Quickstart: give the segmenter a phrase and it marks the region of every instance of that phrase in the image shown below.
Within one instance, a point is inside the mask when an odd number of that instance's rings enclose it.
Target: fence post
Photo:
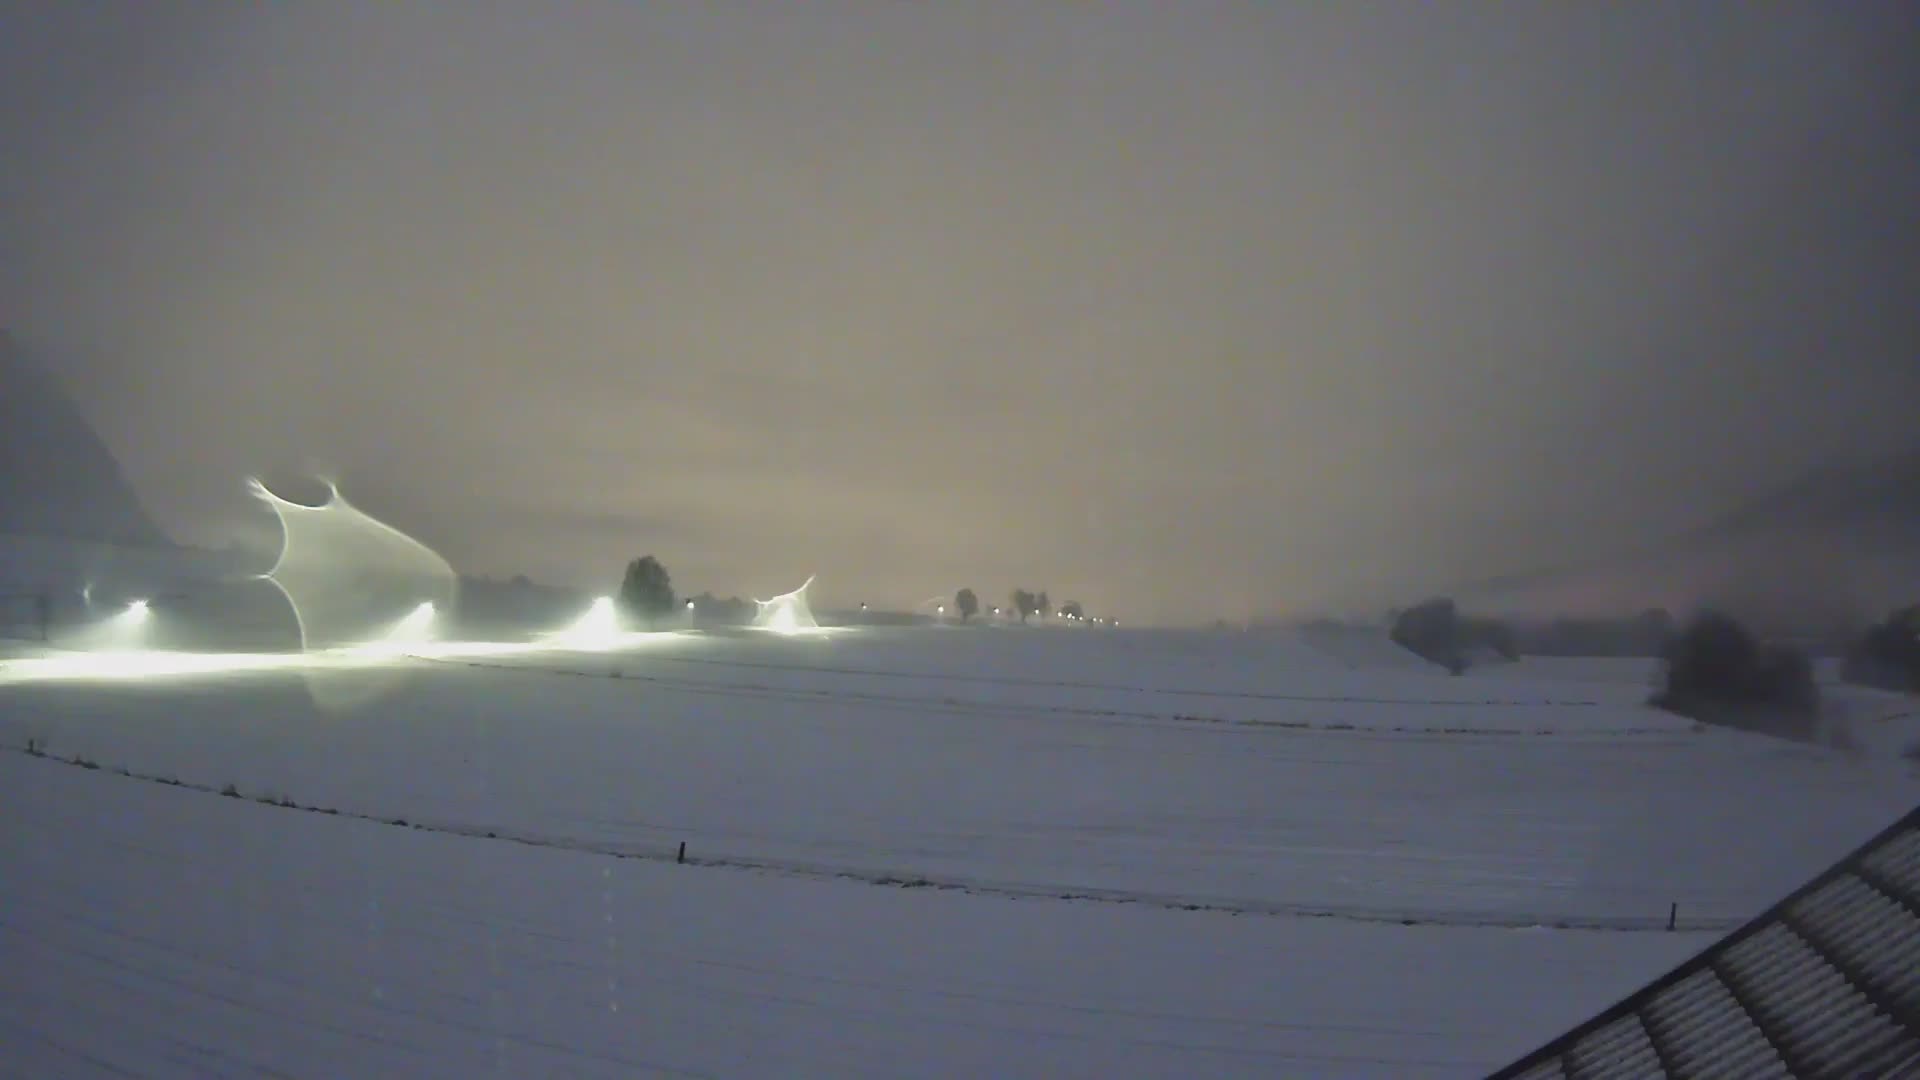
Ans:
[[[1671,903],[1667,930],[1670,932],[1675,930],[1677,921],[1677,901]]]
[[[676,860],[677,863],[684,863],[686,856],[686,842],[682,840],[679,844]]]

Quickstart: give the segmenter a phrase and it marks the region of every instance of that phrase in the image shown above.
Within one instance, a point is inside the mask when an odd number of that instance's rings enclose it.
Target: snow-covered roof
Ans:
[[[1920,1075],[1920,809],[1915,810],[1773,908],[1623,1001],[1499,1072],[1495,1080],[1678,1077],[1713,1075],[1752,1077],[1838,1077]]]

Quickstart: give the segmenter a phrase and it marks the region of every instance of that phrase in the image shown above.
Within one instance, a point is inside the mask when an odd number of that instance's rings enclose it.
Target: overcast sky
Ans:
[[[1920,250],[1920,22],[1905,3],[694,4],[478,2],[0,3],[0,320],[46,350],[163,524],[184,541],[217,542],[250,513],[242,478],[326,468],[356,502],[435,545],[462,569],[593,585],[643,551],[661,556],[684,591],[773,592],[819,572],[821,600],[900,605],[971,584],[991,603],[1020,583],[1141,621],[1225,617],[1392,599],[1468,576],[1569,559],[1688,525],[1815,462],[1909,446],[1920,383],[1914,250]]]

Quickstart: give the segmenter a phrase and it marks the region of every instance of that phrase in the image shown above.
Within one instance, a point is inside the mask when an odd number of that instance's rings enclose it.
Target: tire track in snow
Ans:
[[[1253,728],[1323,734],[1513,738],[1522,737],[1598,738],[1690,737],[1695,732],[1681,724],[1582,728],[1383,724],[1218,717],[1064,705],[1007,705],[947,698],[935,699],[872,692],[773,687],[759,684],[731,684],[628,672],[617,666],[601,671],[412,655],[416,662],[512,673],[638,682],[696,694],[792,702],[845,701],[913,711],[1015,718],[1044,714],[1111,720]],[[1421,707],[1479,707],[1482,703],[1454,701],[1415,701],[1362,698],[1299,698],[1303,701],[1325,704],[1390,704]],[[1528,704],[1539,708],[1584,707],[1599,703],[1508,703],[1513,706]]]
[[[133,771],[123,766],[105,770],[117,776],[304,813],[342,818],[391,827],[606,857],[806,879],[840,881],[880,887],[919,889],[1018,900],[1100,903],[1241,916],[1331,920],[1363,924],[1520,930],[1539,929],[1631,933],[1668,932],[1665,914],[1644,917],[1487,911],[1479,912],[1407,908],[1385,908],[1198,896],[900,871],[775,858],[721,854],[689,854],[681,859],[677,848],[606,844],[450,822],[413,822],[404,817],[302,804],[287,797],[239,794],[235,788],[216,790],[212,785]],[[1745,918],[1681,919],[1676,931],[1725,933],[1745,923]],[[17,745],[5,749],[57,765],[94,770],[103,768],[82,758],[63,759]]]
[[[807,673],[856,675],[865,677],[944,681],[1016,687],[1096,690],[1119,693],[1295,703],[1515,708],[1522,707],[1597,708],[1608,704],[1597,700],[1435,699],[1293,694],[1253,691],[1219,691],[1184,688],[1158,688],[1118,684],[945,673],[910,672],[818,665],[781,664],[763,661],[722,660],[666,655],[647,658],[672,663]]]

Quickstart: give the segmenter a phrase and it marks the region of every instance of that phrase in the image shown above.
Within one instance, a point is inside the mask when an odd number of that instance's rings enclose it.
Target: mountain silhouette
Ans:
[[[9,332],[0,328],[0,535],[38,536],[134,546],[169,547],[172,543],[145,512],[116,459],[57,379],[29,356],[25,347]]]
[[[1702,526],[1611,557],[1481,581],[1459,590],[1461,601],[1534,614],[1624,614],[1659,605],[1680,614],[1702,607],[1720,608],[1774,632],[1823,632],[1855,627],[1920,598],[1920,447],[1878,460],[1823,468],[1729,510]]]

